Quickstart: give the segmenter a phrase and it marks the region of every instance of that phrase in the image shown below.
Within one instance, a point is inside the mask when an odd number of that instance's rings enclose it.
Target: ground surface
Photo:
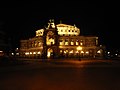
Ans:
[[[82,61],[75,60],[77,61],[71,60],[68,61],[66,60],[62,61],[49,61],[41,62],[37,61],[33,62],[34,61],[28,61],[22,64],[18,65],[12,65],[4,66],[0,67],[0,90],[120,90],[120,61],[113,60],[115,61],[109,60],[80,60]]]

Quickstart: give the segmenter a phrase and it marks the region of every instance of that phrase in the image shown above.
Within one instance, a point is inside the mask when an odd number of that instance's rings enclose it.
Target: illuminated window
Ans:
[[[36,53],[39,54],[40,54],[40,50],[39,52]]]
[[[79,41],[76,41],[76,45],[79,45]]]
[[[98,50],[97,53],[101,53],[101,50]]]
[[[68,43],[68,39],[65,40],[65,45],[68,45],[69,41]]]
[[[37,47],[37,41],[35,41],[35,47]]]
[[[64,45],[64,44],[63,40],[59,40],[59,45]]]
[[[74,52],[77,53],[79,53],[79,51]]]
[[[66,51],[63,52],[66,54]]]
[[[62,50],[60,50],[60,53],[62,53]]]
[[[32,54],[32,52],[29,53]]]
[[[83,45],[82,41],[80,44],[81,45]]]
[[[73,50],[72,50],[68,53],[73,53]]]
[[[84,52],[87,54],[89,54],[89,51]]]
[[[36,52],[33,52],[33,54],[36,54]]]
[[[43,44],[40,42],[38,42],[38,46],[41,46]]]
[[[34,47],[34,42],[32,42],[32,47]]]
[[[81,51],[81,53],[84,53],[84,51]]]
[[[71,45],[74,45],[74,43],[75,42],[71,41]]]
[[[68,50],[66,50],[66,53],[68,53]]]

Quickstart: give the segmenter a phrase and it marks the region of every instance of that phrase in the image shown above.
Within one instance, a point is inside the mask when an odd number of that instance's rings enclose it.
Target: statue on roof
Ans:
[[[55,26],[54,19],[50,19],[48,24],[48,28],[55,28]]]

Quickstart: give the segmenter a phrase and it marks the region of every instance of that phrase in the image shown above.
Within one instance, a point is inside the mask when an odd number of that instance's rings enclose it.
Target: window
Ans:
[[[63,40],[59,40],[59,45],[64,45]]]
[[[62,53],[62,50],[60,50],[60,53]]]
[[[38,42],[38,46],[41,46],[42,43],[40,42]]]
[[[71,43],[71,45],[74,45],[74,40],[72,38]]]
[[[71,45],[74,45],[74,43],[75,42],[71,41]]]
[[[79,45],[79,43],[80,42],[76,41],[76,45]]]
[[[65,39],[65,45],[68,45],[68,39]]]
[[[83,45],[82,41],[80,44],[81,45]]]

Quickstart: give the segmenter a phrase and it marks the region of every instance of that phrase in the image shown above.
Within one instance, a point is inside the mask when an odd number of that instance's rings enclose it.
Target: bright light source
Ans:
[[[40,54],[40,52],[37,53]]]
[[[87,54],[90,52],[86,51],[86,55]]]
[[[29,53],[32,54],[32,52]]]
[[[81,53],[84,53],[84,51],[81,51]]]
[[[13,55],[14,55],[14,53],[10,53]]]
[[[0,51],[0,52],[4,52],[2,51]]]
[[[76,53],[79,53],[77,50]]]
[[[68,53],[73,53],[73,50],[72,50]]]
[[[66,51],[63,52],[66,53]]]
[[[52,53],[48,52],[47,55],[48,58],[50,58],[50,54]]]
[[[19,53],[16,53],[16,55],[19,55]]]
[[[101,53],[100,49],[99,51],[98,49],[97,53]]]
[[[106,52],[109,54],[110,54],[110,52]]]
[[[36,52],[33,52],[33,54],[36,54]]]
[[[82,50],[82,48],[83,47],[79,46],[78,45],[77,50]]]

